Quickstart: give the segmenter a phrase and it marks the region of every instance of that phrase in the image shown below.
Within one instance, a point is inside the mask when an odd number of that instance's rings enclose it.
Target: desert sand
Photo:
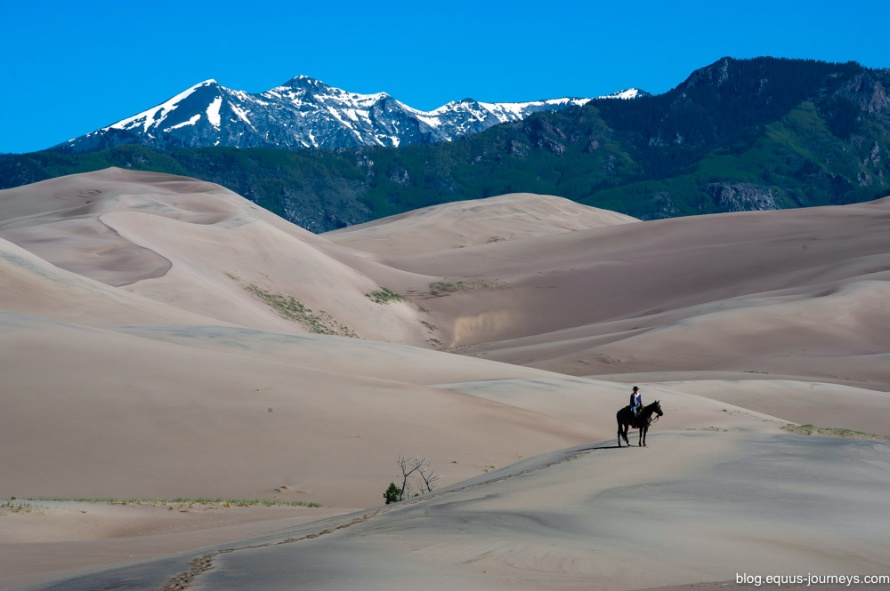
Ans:
[[[476,201],[466,201],[433,206],[382,219],[329,232],[326,236],[338,244],[371,253],[396,255],[425,253],[550,235],[635,222],[640,220],[623,214],[582,205],[558,197],[523,193],[504,195]]]
[[[888,574],[890,443],[792,435],[783,426],[806,423],[890,436],[889,201],[808,210],[730,214],[644,223],[554,197],[523,194],[442,205],[322,235],[308,233],[218,186],[183,177],[110,169],[0,191],[0,343],[5,367],[0,432],[0,499],[21,499],[29,508],[0,515],[0,588],[57,589],[161,589],[175,579],[190,589],[396,588],[537,589],[634,589],[732,581],[737,574]],[[626,402],[631,382],[665,408],[644,449],[616,450],[614,413]],[[439,491],[381,507],[385,485],[399,479],[398,457],[425,457],[441,478]],[[74,503],[78,499],[178,499],[248,499],[321,505],[317,508],[207,505]]]

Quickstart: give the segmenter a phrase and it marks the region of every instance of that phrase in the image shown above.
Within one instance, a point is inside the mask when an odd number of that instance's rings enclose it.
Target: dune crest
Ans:
[[[381,289],[375,276],[411,283],[413,277],[350,254],[264,210],[224,188],[202,181],[169,175],[112,169],[46,181],[0,193],[0,237],[30,251],[53,266],[206,318],[210,321],[288,331],[319,331],[420,344],[427,336],[416,309],[396,301],[385,312],[365,295]],[[304,309],[298,319],[285,320],[268,300],[291,298]],[[265,301],[256,294],[268,294]]]
[[[425,253],[507,241],[519,240],[540,236],[636,222],[640,220],[623,214],[583,205],[560,197],[522,193],[517,193],[469,201],[464,201],[432,206],[390,217],[326,233],[323,235],[338,244],[377,254],[390,255]]]

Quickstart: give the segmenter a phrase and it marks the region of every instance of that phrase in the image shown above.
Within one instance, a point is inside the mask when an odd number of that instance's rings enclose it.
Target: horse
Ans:
[[[639,429],[640,434],[639,447],[646,446],[646,435],[651,424],[659,417],[663,416],[663,412],[660,406],[660,402],[657,400],[651,404],[645,406],[640,412],[639,416],[635,417],[629,405],[618,411],[616,415],[618,426],[618,447],[622,447],[621,443],[622,437],[629,448],[630,446],[627,436],[628,431],[631,427]],[[653,414],[657,415],[653,419]]]

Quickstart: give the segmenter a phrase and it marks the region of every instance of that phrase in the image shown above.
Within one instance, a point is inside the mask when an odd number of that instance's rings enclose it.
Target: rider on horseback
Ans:
[[[640,391],[638,387],[634,385],[633,391],[630,397],[630,406],[635,418],[639,416],[639,414],[643,407],[642,400],[642,396]]]

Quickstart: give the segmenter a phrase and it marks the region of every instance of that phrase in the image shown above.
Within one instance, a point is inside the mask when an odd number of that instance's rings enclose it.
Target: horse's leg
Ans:
[[[621,439],[623,438],[625,443],[629,446],[630,445],[627,436],[627,425],[624,423],[619,423],[618,428],[618,444],[621,448]]]
[[[642,427],[641,425],[640,432],[639,447],[645,446],[645,435],[647,431],[647,427]]]

